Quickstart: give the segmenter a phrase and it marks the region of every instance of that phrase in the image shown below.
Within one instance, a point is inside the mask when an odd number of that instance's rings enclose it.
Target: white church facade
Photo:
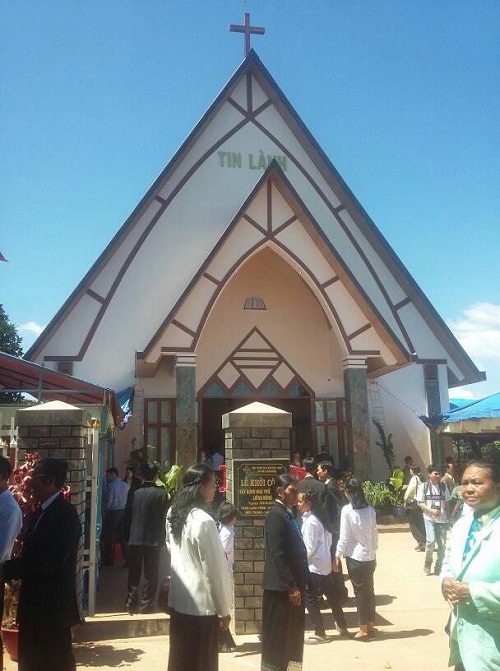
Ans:
[[[27,354],[28,359],[120,391],[129,386],[135,390],[132,418],[123,432],[117,432],[117,461],[122,464],[131,448],[131,438],[154,445],[160,462],[193,463],[198,447],[223,450],[221,415],[255,399],[293,412],[292,444],[300,453],[330,451],[337,466],[352,466],[360,477],[387,476],[372,419],[376,418],[392,436],[399,462],[409,453],[421,465],[441,457],[440,448],[413,410],[432,415],[448,409],[448,388],[484,379],[323,152],[255,53],[251,51],[169,164]]]

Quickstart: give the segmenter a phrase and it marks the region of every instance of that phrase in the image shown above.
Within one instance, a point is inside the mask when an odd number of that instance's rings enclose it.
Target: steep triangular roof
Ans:
[[[375,311],[385,322],[406,350],[407,359],[448,364],[450,385],[478,382],[483,377],[411,276],[306,127],[255,53],[251,51],[225,87],[93,266],[27,353],[29,359],[82,361],[113,301],[123,301],[125,297],[118,298],[131,267],[141,262],[139,256],[147,245],[154,246],[151,233],[169,216],[169,234],[174,245],[175,207],[181,208],[179,196],[192,180],[198,179],[197,189],[206,188],[208,159],[225,152],[231,139],[245,140],[252,133],[289,164],[287,177],[301,199],[309,205],[313,197],[316,209],[311,215],[341,256],[346,267],[355,269],[359,285]],[[181,268],[174,264],[172,275],[185,289],[206,256],[206,249],[211,249],[244,201],[243,192],[253,175],[248,175],[239,187],[241,194],[223,211],[212,212],[206,227],[206,239],[193,256],[192,266]],[[89,330],[79,339],[74,337],[71,351],[63,351],[69,340],[58,333],[67,321],[67,332],[76,332],[73,320],[89,321]],[[157,323],[149,326],[150,334],[140,334],[145,346],[172,306],[162,305]],[[185,236],[178,244],[192,245]],[[201,214],[191,209],[188,214],[199,218]],[[233,216],[227,217],[232,207]]]
[[[410,357],[404,345],[374,306],[356,279],[355,275],[335,249],[296,192],[277,161],[273,160],[242,205],[240,209],[170,312],[159,326],[144,350],[136,354],[153,371],[161,355],[196,350],[204,326],[215,303],[228,283],[249,257],[265,247],[269,247],[299,268],[303,279],[316,296],[332,329],[336,331],[345,356],[353,355],[377,357],[382,360],[384,372],[408,362]]]

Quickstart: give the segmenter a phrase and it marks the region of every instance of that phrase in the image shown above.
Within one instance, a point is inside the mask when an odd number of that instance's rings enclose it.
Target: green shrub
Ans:
[[[376,509],[380,511],[388,509],[392,503],[392,499],[393,495],[389,487],[386,482],[375,482],[365,481],[363,484],[363,490],[368,503]]]

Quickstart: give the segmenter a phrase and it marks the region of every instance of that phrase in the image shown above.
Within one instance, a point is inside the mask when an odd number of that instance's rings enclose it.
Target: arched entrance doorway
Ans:
[[[292,451],[299,450],[302,455],[314,451],[314,442],[312,420],[314,393],[274,347],[258,328],[254,327],[239,344],[200,390],[198,400],[200,409],[199,418],[199,444],[210,450],[224,452],[224,436],[221,426],[221,418],[225,413],[257,400],[292,413],[292,434],[291,447]]]
[[[221,427],[221,421],[222,415],[256,400],[292,413],[292,423],[291,456],[295,450],[300,450],[302,457],[309,451],[314,452],[314,446],[312,424],[312,402],[309,396],[293,398],[282,398],[259,396],[249,396],[247,397],[204,397],[199,399],[200,409],[200,418],[199,427],[200,435],[199,444],[213,452],[217,451],[224,454],[224,434]]]
[[[314,394],[308,386],[284,359],[257,327],[254,327],[233,351],[201,389],[198,395],[199,409],[199,444],[211,451],[224,452],[224,439],[221,423],[222,415],[253,401],[259,400],[273,406],[292,413],[292,430],[291,451],[299,450],[302,456],[309,452],[315,453],[313,425],[313,414]]]

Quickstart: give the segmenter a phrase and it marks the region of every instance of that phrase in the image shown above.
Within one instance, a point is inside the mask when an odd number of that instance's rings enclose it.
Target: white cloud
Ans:
[[[482,397],[477,395],[472,391],[464,387],[456,387],[449,390],[449,399],[466,399],[475,400],[476,398],[480,398]]]
[[[19,326],[19,330],[24,331],[26,331],[30,333],[34,333],[37,337],[41,334],[45,327],[38,324],[35,322],[31,321]]]
[[[465,349],[472,358],[484,360],[488,358],[500,359],[500,306],[489,303],[477,303],[469,308],[465,309],[461,318],[449,321],[449,326]]]
[[[478,302],[464,310],[462,315],[458,319],[448,320],[448,325],[461,344],[480,370],[485,370],[487,374],[487,381],[464,387],[458,387],[450,390],[450,398],[478,399],[500,391],[500,305],[483,302]]]

